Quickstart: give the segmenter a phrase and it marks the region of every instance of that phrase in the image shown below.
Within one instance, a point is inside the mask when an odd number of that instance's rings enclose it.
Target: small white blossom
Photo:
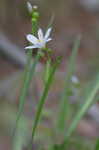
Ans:
[[[41,28],[38,30],[38,38],[35,36],[31,34],[28,34],[26,37],[28,41],[32,44],[33,44],[33,45],[25,47],[25,49],[30,49],[39,48],[40,49],[45,48],[47,42],[51,41],[53,39],[49,38],[52,28],[48,28],[48,29],[45,34],[44,36],[43,32]]]
[[[74,84],[78,84],[79,82],[78,78],[76,76],[72,76],[71,80]]]

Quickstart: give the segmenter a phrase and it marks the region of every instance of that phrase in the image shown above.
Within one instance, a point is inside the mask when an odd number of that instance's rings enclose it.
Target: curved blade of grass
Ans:
[[[82,107],[82,109],[81,107],[74,119],[73,122],[72,122],[70,127],[67,131],[65,139],[63,144],[61,145],[63,145],[63,149],[61,150],[64,150],[66,145],[69,138],[75,130],[79,122],[85,114],[86,112],[89,108],[93,102],[94,98],[96,94],[99,89],[99,73],[98,76],[97,76],[95,81],[93,82],[93,86],[91,87],[89,87],[89,89],[85,99],[85,103]]]
[[[35,118],[33,122],[32,135],[32,141],[30,147],[32,145],[34,138],[36,130],[38,124],[43,110],[43,106],[45,103],[45,101],[48,95],[49,90],[53,80],[54,74],[57,68],[60,63],[60,59],[58,59],[52,68],[52,70],[51,70],[47,81],[45,85],[45,87],[39,102],[36,114]]]
[[[71,79],[75,69],[75,66],[76,58],[80,44],[80,37],[78,37],[75,42],[74,45],[71,56],[70,56],[69,60],[69,64],[68,69],[66,75],[65,81],[65,85],[61,101],[60,106],[60,110],[58,120],[58,130],[62,132],[63,134],[66,127],[65,123],[66,119],[66,117],[68,114],[69,105],[68,98],[69,97],[68,92],[71,82]]]

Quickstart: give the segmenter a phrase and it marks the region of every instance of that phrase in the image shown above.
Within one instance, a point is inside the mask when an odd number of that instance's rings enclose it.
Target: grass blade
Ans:
[[[89,108],[93,102],[94,98],[96,94],[99,89],[99,74],[98,74],[95,80],[94,82],[93,80],[93,86],[91,87],[89,87],[89,89],[85,99],[85,103],[82,107],[78,112],[76,116],[71,124],[70,128],[68,129],[66,135],[65,140],[63,144],[64,146],[63,145],[64,148],[61,150],[65,149],[65,145],[66,145],[67,141],[72,134],[75,130],[79,122],[85,114],[86,112]]]
[[[37,64],[40,57],[40,55],[37,55],[34,61],[31,62],[31,58],[30,60],[31,54],[29,54],[29,58],[27,66],[25,71],[24,78],[23,89],[22,87],[21,95],[19,99],[20,104],[19,105],[19,110],[17,116],[15,127],[14,131],[15,133],[18,126],[20,118],[24,108],[24,105],[26,98],[30,83],[32,79],[35,72],[36,64]]]
[[[79,38],[75,41],[71,56],[70,56],[68,69],[66,74],[65,85],[61,101],[60,105],[60,109],[58,121],[58,130],[64,133],[64,132],[66,125],[65,126],[66,115],[68,115],[69,104],[68,101],[68,92],[70,85],[72,76],[74,72],[75,68],[75,63],[77,54],[80,44],[80,37],[77,37]]]
[[[45,101],[48,95],[49,90],[53,80],[54,74],[57,68],[60,63],[60,59],[59,58],[52,68],[52,70],[50,72],[47,82],[46,82],[44,90],[39,102],[36,114],[35,119],[33,123],[32,134],[32,141],[31,145],[33,142],[34,138],[37,126],[39,122],[41,115],[41,114],[43,110],[43,106],[45,103]]]

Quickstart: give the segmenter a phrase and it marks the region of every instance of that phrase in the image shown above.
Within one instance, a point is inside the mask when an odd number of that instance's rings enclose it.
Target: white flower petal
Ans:
[[[32,34],[28,34],[26,37],[28,41],[34,44],[37,44],[38,43],[38,39],[34,36]]]
[[[28,46],[24,48],[26,49],[31,49],[38,48],[37,45],[33,45],[35,46]]]
[[[37,46],[39,48],[44,48],[45,47],[45,43],[38,43]]]
[[[48,30],[47,30],[44,38],[47,39],[48,39],[48,38],[50,35],[52,28],[48,28]]]
[[[52,38],[49,38],[45,41],[48,42],[52,40]]]
[[[43,41],[44,39],[43,32],[41,28],[38,30],[38,37],[40,41]]]

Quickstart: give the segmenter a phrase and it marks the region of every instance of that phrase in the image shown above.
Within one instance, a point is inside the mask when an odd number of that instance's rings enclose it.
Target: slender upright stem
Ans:
[[[19,123],[20,118],[23,111],[26,98],[30,83],[35,72],[36,64],[37,64],[40,57],[40,54],[38,53],[34,61],[32,59],[32,50],[30,50],[29,52],[28,50],[27,56],[28,54],[27,66],[26,64],[23,80],[23,85],[22,89],[20,93],[21,93],[19,100],[19,110],[17,116],[15,127],[15,130],[16,130]],[[32,25],[32,34],[35,35],[37,34],[38,26],[38,22],[39,14],[37,10],[33,9],[31,21]],[[17,131],[13,131],[15,132]]]
[[[21,115],[23,111],[26,98],[30,83],[32,79],[35,72],[35,69],[37,64],[40,57],[40,55],[38,54],[33,62],[33,59],[32,62],[30,58],[31,56],[29,53],[28,63],[26,67],[26,69],[24,75],[24,81],[23,86],[19,100],[20,101],[18,114],[17,115],[15,130],[17,129]]]
[[[52,68],[52,70],[51,70],[49,75],[48,78],[47,82],[46,82],[44,90],[39,102],[36,114],[35,118],[33,122],[32,135],[32,140],[31,145],[32,145],[34,138],[36,130],[38,124],[43,110],[43,106],[45,103],[45,101],[48,95],[49,90],[53,80],[54,74],[60,62],[59,59],[54,65]]]

